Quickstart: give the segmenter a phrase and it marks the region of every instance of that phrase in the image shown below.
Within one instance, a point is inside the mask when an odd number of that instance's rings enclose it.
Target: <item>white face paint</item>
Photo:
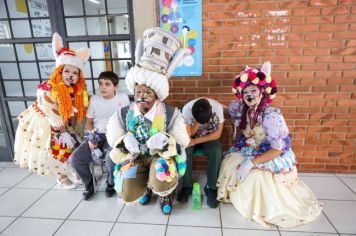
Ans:
[[[243,99],[246,104],[250,107],[254,107],[258,105],[261,101],[262,97],[262,94],[259,88],[255,85],[250,85],[244,89],[242,93],[243,95]]]
[[[68,64],[63,67],[62,76],[63,82],[68,86],[72,86],[76,84],[78,82],[79,78],[79,74],[80,72],[78,68],[74,66]]]

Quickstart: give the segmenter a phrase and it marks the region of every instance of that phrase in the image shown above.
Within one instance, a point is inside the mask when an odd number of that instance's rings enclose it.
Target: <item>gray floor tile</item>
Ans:
[[[3,168],[18,168],[18,165],[16,165],[12,162],[0,162],[0,167]]]
[[[166,225],[168,221],[168,216],[162,214],[160,208],[159,202],[156,198],[151,199],[151,201],[148,205],[142,206],[137,203],[138,204],[125,204],[124,208],[121,213],[119,217],[118,222],[131,223],[135,223],[158,224],[162,224]],[[174,208],[173,211],[175,210]]]
[[[9,191],[0,196],[0,215],[3,216],[18,216],[22,213],[32,204],[38,199],[46,192],[45,190],[31,189],[10,189]]]
[[[55,235],[56,236],[77,236],[81,235],[90,236],[105,236],[109,235],[109,233],[114,223],[101,222],[85,221],[79,221],[67,220],[60,228]]]
[[[356,193],[356,178],[341,177],[342,181],[355,193]]]
[[[25,179],[18,184],[13,187],[16,188],[25,188],[44,189],[49,189],[53,187],[56,183],[56,177],[52,176],[40,176],[36,174],[33,173]]]
[[[240,235],[257,236],[279,236],[279,235],[278,231],[271,231],[254,230],[236,229],[228,229],[224,228],[223,231],[224,236],[233,236]]]
[[[72,214],[70,215],[69,219],[89,220],[96,221],[110,221],[115,222],[124,204],[122,202],[117,196],[111,198],[107,198],[104,192],[97,192],[94,198],[90,201],[82,201]]]
[[[25,212],[23,216],[30,217],[54,218],[59,219],[66,219],[68,216],[74,209],[82,199],[82,195],[77,191],[55,190],[50,190],[38,201],[29,209]]]
[[[294,231],[309,232],[332,233],[336,233],[335,229],[333,227],[325,216],[324,214],[321,214],[316,220],[312,222],[305,225],[300,226],[291,228],[279,228],[281,232],[282,231]]]
[[[25,218],[19,218],[13,223],[2,233],[5,235],[18,236],[31,235],[42,236],[46,236],[51,235],[58,229],[62,222],[62,220],[47,219]]]
[[[10,223],[16,219],[16,217],[0,217],[0,235],[1,233]]]
[[[27,170],[29,169],[10,168],[6,168],[6,169],[0,172],[0,187],[12,187],[18,183],[25,178],[25,177],[30,175],[31,173]]]
[[[220,204],[221,211],[222,225],[223,228],[233,228],[248,229],[269,230],[277,230],[276,226],[271,226],[271,228],[267,228],[267,229],[263,227],[254,221],[250,221],[246,219],[238,213],[238,211],[234,208],[232,204]]]
[[[167,229],[167,233],[166,236],[180,236],[184,235],[188,236],[218,236],[222,235],[221,233],[221,229],[219,228],[211,228],[197,227],[179,226],[175,226],[169,225]]]
[[[355,234],[356,232],[356,225],[355,221],[356,217],[356,202],[354,201],[325,201],[327,200],[323,201],[324,205],[323,206],[323,210],[331,222],[339,233],[350,234]]]
[[[203,197],[202,201],[202,209],[196,211],[192,209],[192,198],[189,198],[189,201],[187,203],[183,204],[176,202],[173,207],[173,210],[170,217],[169,221],[169,225],[193,226],[219,227],[221,227],[219,207],[214,209],[209,208],[206,203],[206,197]]]
[[[281,232],[281,236],[335,236],[339,234],[320,233],[304,232]]]
[[[6,192],[6,191],[10,189],[11,188],[0,188],[0,195],[1,195]]]
[[[339,180],[336,176],[330,177],[308,177],[304,176],[306,177],[301,177],[301,178],[312,190],[316,195],[318,199],[337,200],[356,200],[356,195]]]
[[[114,236],[117,235],[137,235],[154,236],[161,236],[165,235],[166,227],[166,225],[160,225],[140,224],[120,223],[116,223],[110,235]]]

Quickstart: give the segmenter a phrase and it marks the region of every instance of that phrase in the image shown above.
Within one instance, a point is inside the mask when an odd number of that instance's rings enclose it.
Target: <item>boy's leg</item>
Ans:
[[[79,147],[75,149],[71,156],[69,160],[70,165],[73,167],[82,180],[85,186],[86,191],[83,195],[84,200],[90,200],[94,195],[93,177],[90,170],[89,166],[92,161],[91,151],[89,147],[88,141],[84,141]]]
[[[207,175],[208,177],[207,186],[205,186],[204,191],[206,192],[208,199],[208,206],[212,208],[216,208],[218,204],[217,200],[216,199],[216,188],[217,190],[216,184],[219,172],[221,162],[222,154],[221,145],[219,141],[217,140],[213,140],[215,141],[211,141],[201,144],[201,147],[204,154],[208,156],[208,170]]]
[[[115,164],[111,159],[109,153],[110,155],[110,151],[107,151],[105,154],[105,165],[107,172],[107,184],[105,192],[105,194],[107,197],[111,197],[117,194],[114,188],[114,177],[113,175]]]
[[[178,195],[177,200],[182,203],[184,203],[188,201],[189,196],[192,192],[192,184],[193,186],[192,179],[192,160],[193,152],[195,147],[193,146],[189,147],[188,146],[185,150],[186,154],[186,171],[184,176],[183,177],[183,187],[179,194]]]

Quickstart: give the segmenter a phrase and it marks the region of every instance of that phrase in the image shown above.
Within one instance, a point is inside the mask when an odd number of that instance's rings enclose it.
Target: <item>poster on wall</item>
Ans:
[[[184,48],[188,48],[192,51],[191,55],[186,55],[181,65],[174,71],[173,76],[200,76],[202,73],[202,0],[160,0],[160,27],[174,33],[181,41]]]

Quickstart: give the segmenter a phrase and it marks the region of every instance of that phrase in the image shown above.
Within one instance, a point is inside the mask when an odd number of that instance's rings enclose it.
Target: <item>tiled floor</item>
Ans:
[[[317,195],[323,205],[323,214],[313,223],[295,228],[287,229],[276,227],[265,229],[253,222],[248,221],[241,217],[230,204],[222,204],[216,209],[209,209],[204,198],[203,210],[198,211],[191,210],[191,204],[174,204],[174,210],[170,216],[165,216],[160,213],[159,206],[157,199],[147,206],[130,205],[124,204],[117,198],[107,199],[103,193],[105,186],[104,177],[99,180],[99,191],[92,201],[86,202],[81,199],[81,193],[84,187],[74,190],[68,191],[60,188],[53,177],[40,177],[30,173],[26,170],[17,168],[10,163],[0,163],[0,235],[62,235],[66,236],[75,235],[95,236],[106,235],[150,235],[189,236],[193,235],[216,236],[220,235],[229,236],[242,235],[255,236],[287,236],[356,235],[356,175],[310,174],[300,174],[301,177]],[[206,179],[205,174],[203,172],[195,178],[203,185]]]

